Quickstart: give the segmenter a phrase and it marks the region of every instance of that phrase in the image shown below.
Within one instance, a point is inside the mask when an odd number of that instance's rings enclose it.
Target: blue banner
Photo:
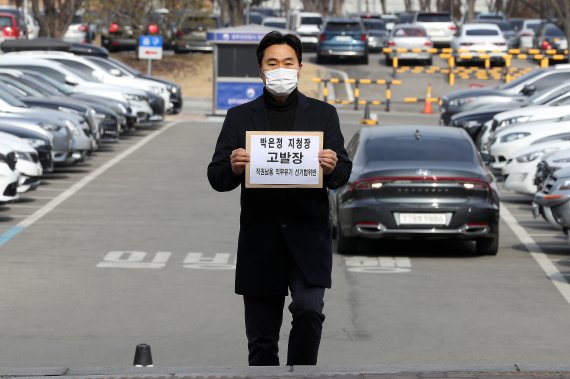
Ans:
[[[207,35],[207,41],[231,42],[229,41],[238,42],[259,42],[268,32],[245,32],[231,33],[233,32],[225,33],[217,33],[209,32]]]
[[[251,101],[260,96],[263,92],[263,82],[252,82],[248,83],[238,82],[218,82],[216,88],[216,96],[217,100],[216,109],[222,110],[226,110],[235,106]]]

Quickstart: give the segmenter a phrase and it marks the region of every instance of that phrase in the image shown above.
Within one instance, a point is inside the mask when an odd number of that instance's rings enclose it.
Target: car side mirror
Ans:
[[[522,94],[526,96],[529,96],[533,94],[536,90],[536,86],[533,84],[526,84],[521,91]]]
[[[120,75],[121,77],[121,72],[117,69],[112,69],[109,71],[111,75],[119,77]]]
[[[78,85],[79,83],[75,78],[69,75],[66,75],[64,81],[65,79],[65,83],[69,85],[74,86]]]

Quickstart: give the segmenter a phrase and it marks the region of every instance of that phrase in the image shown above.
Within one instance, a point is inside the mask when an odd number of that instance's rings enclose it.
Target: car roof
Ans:
[[[328,19],[327,22],[338,23],[359,23],[360,21],[360,20],[356,18],[346,17],[332,17]]]
[[[470,139],[469,138],[464,129],[430,125],[395,125],[393,126],[384,126],[364,127],[360,129],[361,137],[364,138],[377,138],[396,137],[407,136],[414,137],[417,131],[419,131],[420,135],[435,137],[439,137],[454,138],[460,140]]]
[[[494,30],[500,30],[500,29],[497,24],[493,23],[488,23],[482,22],[484,23],[478,23],[464,24],[463,27],[464,30],[485,29]]]

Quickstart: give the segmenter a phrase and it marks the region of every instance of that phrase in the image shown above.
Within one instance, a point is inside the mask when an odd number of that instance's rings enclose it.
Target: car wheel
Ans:
[[[365,56],[360,59],[360,63],[366,65],[370,64],[369,63],[369,58],[367,54],[366,56]]]
[[[499,243],[499,237],[497,233],[491,237],[480,238],[476,240],[476,248],[477,254],[482,255],[497,255],[498,251]]]
[[[342,230],[338,224],[337,225],[335,233],[336,237],[337,253],[342,255],[351,254],[356,254],[358,246],[357,242],[358,242],[356,238],[352,237],[348,237],[344,236]]]
[[[317,54],[316,61],[317,64],[324,64],[325,62],[325,57],[321,56],[322,55]]]

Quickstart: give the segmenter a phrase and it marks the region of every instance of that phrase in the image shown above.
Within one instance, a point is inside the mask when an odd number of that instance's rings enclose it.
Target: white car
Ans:
[[[453,38],[450,45],[454,49],[457,62],[465,60],[485,60],[480,55],[481,51],[489,55],[491,60],[498,60],[503,61],[508,49],[507,42],[497,24],[478,24],[466,24],[462,25],[456,37]],[[474,57],[466,58],[470,53]]]
[[[17,160],[16,153],[13,148],[6,144],[0,142],[0,203],[10,202],[18,199],[18,195],[17,190],[20,173],[16,169]]]
[[[514,47],[522,49],[529,49],[533,47],[533,40],[535,33],[544,21],[540,19],[528,19],[524,20],[520,29],[516,34],[514,38]]]
[[[13,56],[25,58],[26,57],[50,60],[57,62],[74,71],[82,73],[87,77],[91,77],[102,83],[129,88],[140,89],[145,91],[149,91],[161,97],[164,101],[166,111],[170,110],[173,105],[170,101],[170,94],[167,85],[147,79],[123,76],[115,76],[110,74],[94,63],[80,56],[65,52],[43,51],[24,51],[5,54],[4,56],[9,57]]]
[[[19,194],[37,188],[40,183],[40,178],[43,174],[43,170],[39,158],[37,151],[25,140],[8,133],[0,132],[0,143],[7,145],[15,150],[17,159],[16,170],[21,174],[19,179],[17,191]]]
[[[145,91],[138,89],[101,83],[94,78],[76,71],[71,70],[60,63],[44,59],[30,59],[23,56],[14,56],[9,57],[5,53],[0,61],[0,67],[35,71],[53,79],[62,84],[69,85],[74,92],[100,96],[110,99],[116,99],[120,101],[128,101],[129,105],[132,109],[132,113],[137,117],[138,121],[144,121],[151,117],[153,113],[151,108],[147,100],[147,96]]]
[[[417,12],[413,19],[413,23],[424,27],[431,41],[436,45],[442,44],[443,45],[449,46],[457,29],[457,25],[453,22],[451,14],[448,12]]]
[[[501,129],[492,136],[490,140],[490,147],[489,152],[494,157],[490,167],[495,171],[500,171],[510,160],[519,155],[519,151],[536,142],[544,138],[556,136],[570,135],[570,121],[553,122],[551,121],[543,121],[541,122],[534,122],[515,125]]]
[[[567,139],[554,137],[538,143],[534,143],[527,147],[519,151],[516,157],[508,162],[506,166],[501,170],[505,178],[503,184],[505,188],[523,194],[534,195],[538,189],[535,183],[535,178],[538,165],[542,158],[556,152],[561,150],[570,149],[570,134],[568,134]]]
[[[262,22],[261,25],[263,26],[275,28],[280,29],[286,29],[286,18],[282,17],[265,17]]]
[[[551,106],[549,105],[541,105],[539,106],[531,106],[514,109],[496,114],[493,118],[493,124],[497,125],[497,130],[510,125],[522,123],[558,119],[570,116],[570,105]]]

